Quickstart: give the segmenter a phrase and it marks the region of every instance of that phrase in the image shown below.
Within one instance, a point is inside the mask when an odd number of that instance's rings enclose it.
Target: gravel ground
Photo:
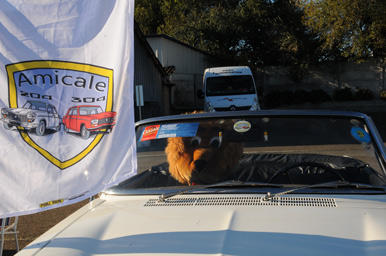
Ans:
[[[63,207],[56,209],[45,211],[40,213],[22,216],[19,217],[18,231],[19,231],[18,237],[20,248],[22,249],[50,228],[78,209],[89,202],[86,200],[79,203],[68,206]],[[381,113],[368,113],[372,118],[378,129],[382,138],[386,143],[386,113]],[[4,247],[3,256],[10,256],[16,254],[16,248],[13,236],[9,235],[5,239]]]

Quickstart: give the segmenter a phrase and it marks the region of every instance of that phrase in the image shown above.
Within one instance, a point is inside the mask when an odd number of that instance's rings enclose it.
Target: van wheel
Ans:
[[[90,131],[86,129],[87,128],[83,125],[82,124],[81,131],[81,137],[84,139],[88,139],[90,136]]]

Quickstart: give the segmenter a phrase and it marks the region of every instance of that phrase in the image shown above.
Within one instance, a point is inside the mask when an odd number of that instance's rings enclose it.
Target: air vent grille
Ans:
[[[151,199],[143,206],[147,207],[168,206],[279,206],[284,207],[288,206],[307,207],[337,207],[335,199],[329,198],[320,198],[298,197],[286,197],[272,198],[266,201],[261,197],[257,197],[248,196],[244,197],[209,197],[187,198],[169,198],[162,202],[157,199]]]

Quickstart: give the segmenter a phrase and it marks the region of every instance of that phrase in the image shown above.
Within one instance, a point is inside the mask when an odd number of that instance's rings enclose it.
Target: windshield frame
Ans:
[[[173,116],[152,118],[146,120],[142,120],[136,123],[136,128],[143,125],[146,126],[157,124],[168,124],[180,121],[182,119],[187,122],[193,122],[197,120],[203,121],[208,120],[228,118],[269,117],[305,117],[316,118],[320,117],[337,118],[351,118],[360,119],[366,126],[368,128],[372,143],[384,176],[386,176],[385,165],[386,160],[385,157],[385,146],[371,118],[365,114],[356,112],[338,111],[313,111],[271,110],[265,111],[246,111],[213,113],[206,113],[188,114],[183,116],[179,115]],[[161,194],[181,190],[189,186],[183,186],[177,187],[173,187],[141,188],[131,189],[125,192],[116,187],[117,188],[108,191],[109,194],[134,194],[138,195],[145,194]],[[359,192],[354,189],[340,189],[340,191],[336,191],[336,189],[324,189],[322,190],[313,188],[315,189],[306,189],[303,191],[297,193],[303,194],[311,191],[314,193],[327,193],[328,191],[336,193],[364,193],[365,189],[361,189]],[[242,191],[248,193],[263,193],[268,189],[260,188],[234,188],[221,190],[222,192],[241,193]],[[219,191],[215,189],[201,189],[208,192],[210,191]],[[193,191],[188,193],[199,193],[198,189]],[[276,188],[272,190],[280,192],[280,189]]]

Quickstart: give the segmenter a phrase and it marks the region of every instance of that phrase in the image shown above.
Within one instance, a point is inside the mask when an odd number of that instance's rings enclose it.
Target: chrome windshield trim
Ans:
[[[233,111],[209,112],[193,114],[180,115],[163,116],[146,119],[136,122],[136,126],[138,126],[156,122],[168,122],[176,120],[181,120],[182,117],[185,120],[203,119],[216,118],[234,118],[247,117],[280,116],[287,116],[310,117],[348,117],[364,119],[369,118],[366,114],[358,112],[346,111],[322,110],[270,110],[250,111]]]

